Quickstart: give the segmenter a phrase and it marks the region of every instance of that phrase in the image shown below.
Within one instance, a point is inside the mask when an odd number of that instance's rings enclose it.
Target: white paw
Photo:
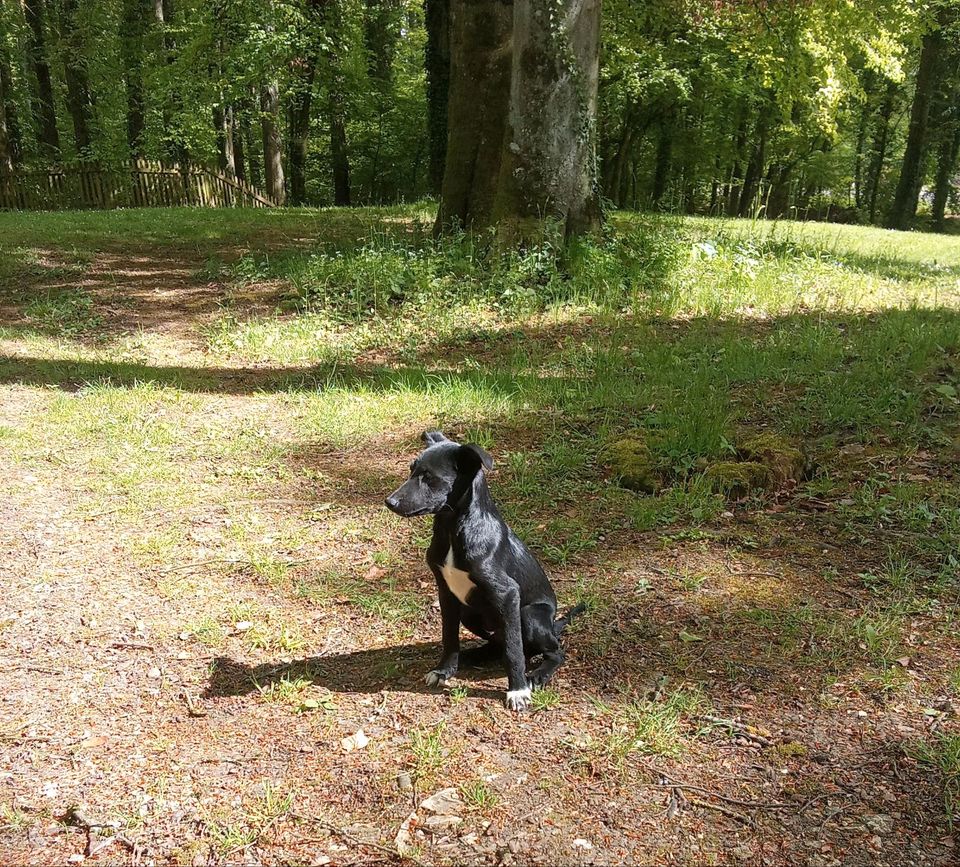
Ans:
[[[427,685],[432,687],[441,686],[445,687],[449,685],[449,679],[444,673],[437,670],[432,670],[425,675],[424,680]]]
[[[528,686],[522,689],[508,691],[506,697],[506,704],[507,708],[513,711],[524,711],[529,709],[531,696],[531,688]]]

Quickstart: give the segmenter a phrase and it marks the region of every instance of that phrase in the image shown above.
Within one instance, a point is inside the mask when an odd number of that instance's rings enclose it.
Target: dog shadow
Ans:
[[[266,689],[272,684],[304,678],[334,693],[369,694],[386,690],[415,693],[439,693],[441,689],[428,686],[424,681],[424,675],[434,667],[439,657],[439,645],[427,642],[309,657],[282,663],[268,663],[254,666],[223,656],[214,658],[208,683],[203,695],[207,698],[239,696]],[[483,681],[502,673],[502,666],[494,662],[487,668],[461,668],[456,681]],[[469,685],[471,697],[502,698],[503,691]],[[472,645],[464,643],[464,651]]]

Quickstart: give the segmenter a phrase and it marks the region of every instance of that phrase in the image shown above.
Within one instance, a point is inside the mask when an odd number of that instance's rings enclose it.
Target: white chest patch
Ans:
[[[461,603],[465,604],[469,594],[476,586],[470,579],[468,574],[454,566],[453,551],[451,546],[448,552],[446,559],[440,570],[448,587]]]

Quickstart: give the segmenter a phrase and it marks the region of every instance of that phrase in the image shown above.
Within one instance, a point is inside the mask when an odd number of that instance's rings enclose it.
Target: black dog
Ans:
[[[497,656],[504,657],[508,678],[507,706],[515,711],[525,710],[530,704],[531,689],[547,684],[565,658],[559,639],[570,620],[586,608],[578,605],[557,621],[557,602],[553,588],[539,563],[503,520],[491,496],[483,469],[492,469],[492,457],[476,444],[459,445],[437,430],[422,435],[427,448],[411,465],[411,477],[385,500],[387,508],[404,517],[435,514],[433,539],[427,553],[427,562],[436,577],[441,605],[443,654],[439,665],[424,678],[430,686],[442,685],[457,673],[460,660],[459,624],[488,643],[463,654],[464,663],[480,663]],[[526,660],[542,654],[542,661],[529,675],[525,675]]]

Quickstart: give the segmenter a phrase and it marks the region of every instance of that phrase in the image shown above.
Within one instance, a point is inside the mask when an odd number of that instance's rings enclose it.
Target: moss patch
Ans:
[[[773,481],[779,485],[789,480],[801,480],[806,474],[808,460],[802,449],[787,439],[771,432],[763,432],[746,438],[738,445],[738,454],[744,461],[762,464],[769,469]]]
[[[771,489],[774,485],[774,477],[770,469],[765,464],[749,461],[738,462],[732,461],[724,461],[712,464],[703,472],[703,478],[713,491],[734,499],[742,498],[754,493]]]
[[[610,443],[605,449],[605,459],[619,483],[622,487],[638,492],[651,494],[656,492],[661,486],[657,465],[649,446],[641,433],[632,433]]]

